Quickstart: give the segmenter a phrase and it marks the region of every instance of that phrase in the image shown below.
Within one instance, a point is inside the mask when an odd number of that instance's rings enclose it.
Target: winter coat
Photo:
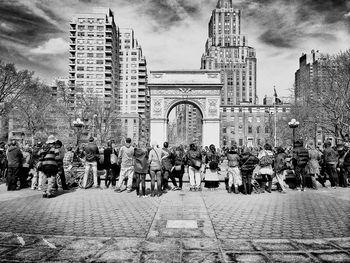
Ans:
[[[187,164],[192,167],[196,166],[195,165],[195,161],[199,161],[202,162],[202,155],[200,151],[189,150],[186,155]]]
[[[309,149],[309,159],[310,157],[308,164],[309,174],[320,174],[320,166],[319,162],[321,159],[322,155],[319,151],[315,149],[311,149],[310,151]]]
[[[7,154],[8,167],[11,168],[17,168],[22,166],[22,160],[23,156],[21,151],[19,147],[11,145],[8,149]]]
[[[240,157],[237,153],[227,153],[228,165],[230,167],[235,167],[239,166],[241,158]]]
[[[167,148],[162,148],[163,152],[168,154],[168,157],[165,157],[165,158],[161,160],[162,168],[166,171],[171,171],[172,167],[172,158],[173,160],[172,152]]]
[[[147,148],[135,148],[134,151],[134,172],[137,173],[144,174],[148,173],[149,166],[148,161],[148,152]]]
[[[269,175],[273,175],[273,171],[272,164],[265,166],[260,168],[259,173],[262,174]],[[263,150],[259,152],[258,158],[259,160],[266,155],[271,157],[273,161],[274,157],[274,155],[272,151],[267,150]]]
[[[274,168],[276,172],[276,173],[280,173],[284,170],[286,169],[286,154],[284,153],[278,153],[275,159]]]
[[[295,161],[295,165],[299,167],[305,167],[307,164],[309,160],[309,153],[307,149],[305,148],[300,144],[295,144],[295,147],[293,151],[293,158]]]
[[[22,167],[29,168],[31,157],[31,153],[28,151],[23,151],[22,154],[23,154],[22,163]]]
[[[92,142],[89,142],[87,146],[85,148],[85,160],[88,162],[94,162],[99,160],[99,152],[98,148],[96,144]]]
[[[333,148],[329,147],[327,148],[325,148],[324,151],[323,155],[324,157],[324,162],[330,164],[336,164],[338,161],[338,154]]]

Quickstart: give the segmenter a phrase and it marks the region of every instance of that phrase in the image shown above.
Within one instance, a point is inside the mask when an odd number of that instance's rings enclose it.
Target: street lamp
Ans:
[[[294,149],[295,139],[295,129],[299,126],[299,122],[297,121],[295,120],[297,119],[293,119],[288,123],[289,127],[293,129],[293,147]]]
[[[82,122],[80,118],[78,118],[74,121],[73,122],[73,126],[76,128],[77,132],[77,139],[76,144],[78,147],[79,143],[79,142],[81,130],[84,125],[83,120]]]

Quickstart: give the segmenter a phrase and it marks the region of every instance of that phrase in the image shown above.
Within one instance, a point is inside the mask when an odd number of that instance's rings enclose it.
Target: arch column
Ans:
[[[150,126],[150,143],[151,145],[154,141],[158,143],[159,147],[162,147],[164,142],[167,141],[167,119],[151,119]]]
[[[216,148],[217,147],[220,147],[220,120],[218,119],[203,119],[202,134],[202,145],[205,146],[209,146],[210,144],[214,144]]]

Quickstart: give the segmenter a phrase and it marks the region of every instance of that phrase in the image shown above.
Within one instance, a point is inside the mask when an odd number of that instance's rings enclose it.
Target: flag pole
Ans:
[[[274,99],[275,97],[274,104],[274,132],[275,130],[274,137],[274,146],[276,149],[277,145],[277,111],[276,107],[277,99],[277,95],[276,90],[274,85]]]

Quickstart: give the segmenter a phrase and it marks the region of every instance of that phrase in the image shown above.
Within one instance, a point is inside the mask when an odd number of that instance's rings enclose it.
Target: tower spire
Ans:
[[[232,8],[232,0],[218,0],[216,7],[217,8],[221,9],[222,8]]]

